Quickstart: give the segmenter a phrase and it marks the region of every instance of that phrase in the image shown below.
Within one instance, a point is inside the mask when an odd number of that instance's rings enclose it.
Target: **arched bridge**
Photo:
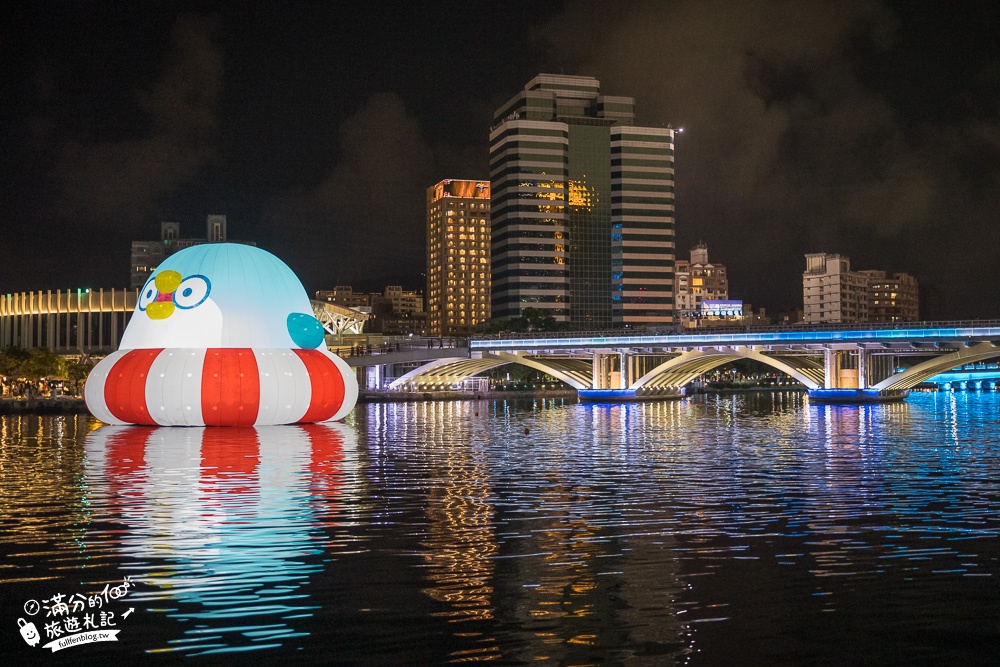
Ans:
[[[431,390],[452,387],[464,379],[505,364],[516,363],[538,369],[576,388],[584,400],[632,400],[683,395],[685,385],[715,367],[739,359],[751,359],[791,375],[805,386],[814,400],[859,402],[905,398],[909,389],[933,376],[956,366],[1000,357],[1000,322],[982,323],[917,323],[910,326],[839,328],[833,324],[819,328],[662,335],[548,335],[541,337],[476,338],[469,341],[469,347],[453,356],[435,359],[393,380],[390,389]],[[901,357],[913,358],[903,364]]]

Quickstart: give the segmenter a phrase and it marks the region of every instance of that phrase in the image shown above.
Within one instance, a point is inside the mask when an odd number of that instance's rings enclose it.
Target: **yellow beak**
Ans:
[[[150,304],[146,309],[146,313],[150,319],[158,320],[167,318],[171,316],[175,309],[175,304],[171,301],[164,301]]]

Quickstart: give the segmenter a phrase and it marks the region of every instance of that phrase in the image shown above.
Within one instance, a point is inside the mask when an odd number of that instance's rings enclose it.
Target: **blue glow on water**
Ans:
[[[353,451],[355,434],[339,424],[244,428],[178,428],[102,427],[87,436],[88,478],[107,503],[119,509],[125,529],[119,553],[134,563],[132,570],[143,583],[129,600],[164,616],[160,624],[176,627],[177,636],[147,650],[153,653],[181,653],[193,656],[278,648],[294,638],[307,637],[297,619],[308,618],[322,606],[310,594],[311,578],[322,572],[325,549],[316,534],[318,519],[315,503],[338,493],[337,482],[346,450]]]
[[[840,401],[844,402],[859,401],[864,402],[878,400],[883,397],[882,393],[879,389],[834,388],[829,389],[812,389],[808,390],[808,396],[812,399],[823,401]]]
[[[930,378],[925,382],[939,384],[953,382],[969,382],[974,381],[991,382],[995,382],[1000,379],[1000,370],[993,369],[991,370],[974,370],[952,371],[944,372]]]
[[[84,418],[0,417],[0,616],[14,633],[22,602],[131,574],[140,582],[115,645],[73,647],[65,655],[81,664],[138,663],[165,651],[170,659],[256,660],[284,664],[440,664],[486,658],[506,665],[542,661],[565,664],[993,664],[1000,637],[1000,419],[1000,393],[921,393],[901,403],[821,406],[793,393],[697,395],[679,400],[610,404],[547,400],[362,404],[332,438],[303,427],[261,429],[96,429]],[[32,649],[9,633],[4,655],[13,665],[30,662]]]
[[[636,390],[632,389],[582,389],[577,391],[581,400],[596,401],[607,401],[612,402],[626,400],[634,400],[636,397]]]

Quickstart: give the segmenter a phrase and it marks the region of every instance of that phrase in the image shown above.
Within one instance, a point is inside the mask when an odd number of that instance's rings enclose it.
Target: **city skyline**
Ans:
[[[10,70],[3,86],[5,100],[0,259],[0,293],[85,286],[110,288],[128,285],[129,242],[157,238],[161,220],[193,225],[213,211],[228,214],[231,235],[254,240],[292,265],[310,292],[339,284],[423,286],[425,190],[443,178],[485,178],[488,174],[491,113],[541,71],[596,77],[607,92],[636,97],[640,124],[686,128],[677,140],[676,247],[680,256],[702,238],[729,270],[737,298],[772,311],[801,304],[802,257],[814,251],[849,255],[855,263],[916,276],[928,318],[995,317],[1000,309],[994,297],[999,259],[988,242],[1000,203],[1000,150],[999,9],[991,3],[762,3],[747,7],[712,2],[633,3],[617,9],[589,2],[514,5],[502,13],[480,2],[409,8],[388,3],[349,7],[259,5],[251,16],[226,3],[174,3],[140,7],[30,3],[14,4],[0,47]]]

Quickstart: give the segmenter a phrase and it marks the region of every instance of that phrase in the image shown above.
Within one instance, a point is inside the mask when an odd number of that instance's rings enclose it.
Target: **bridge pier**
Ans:
[[[857,404],[890,402],[903,400],[909,396],[909,390],[880,390],[872,388],[861,389],[857,388],[837,388],[827,389],[810,389],[807,393],[810,403],[829,404]]]
[[[825,348],[824,353],[824,388],[808,389],[807,393],[811,403],[857,404],[889,402],[903,400],[909,395],[909,390],[881,390],[870,387],[873,374],[883,375],[882,380],[892,372],[884,358],[876,360],[864,346],[860,345],[853,349]]]
[[[625,390],[631,385],[631,356],[621,351],[594,351],[592,357],[591,390]]]
[[[673,387],[652,391],[648,391],[624,388],[620,389],[578,389],[578,397],[581,402],[613,403],[622,402],[632,402],[666,400],[674,400],[684,398],[686,394],[684,387]]]
[[[630,388],[637,378],[642,375],[645,365],[641,357],[624,350],[597,350],[592,353],[591,362],[592,374],[589,388],[582,388],[577,390],[579,401],[584,402],[629,402],[678,399],[685,397],[684,387]]]

